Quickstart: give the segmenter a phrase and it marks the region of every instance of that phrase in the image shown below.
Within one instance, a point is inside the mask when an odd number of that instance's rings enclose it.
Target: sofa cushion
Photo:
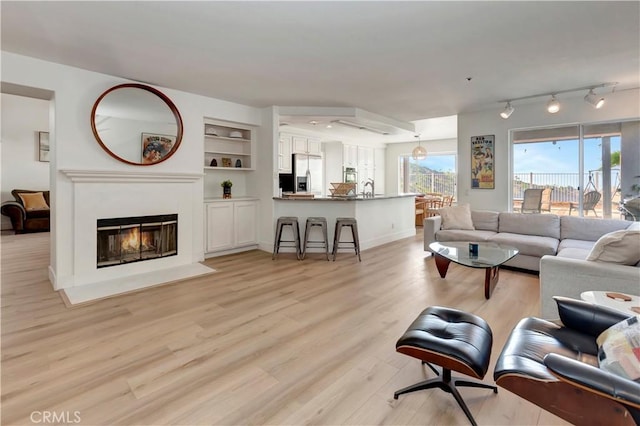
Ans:
[[[520,254],[541,257],[544,255],[556,255],[559,240],[545,236],[527,235],[505,232],[501,232],[491,237],[490,241],[503,245],[513,246],[519,250]]]
[[[560,239],[569,239],[591,241],[597,241],[603,235],[610,232],[626,229],[629,225],[629,221],[608,219],[593,219],[580,217],[562,216],[560,219],[561,234]]]
[[[550,214],[527,214],[504,212],[499,213],[499,233],[523,234],[527,235],[548,237],[560,240],[560,220],[559,216]]]
[[[495,235],[496,235],[496,232],[489,231],[475,230],[441,230],[436,233],[436,237],[437,241],[458,241],[481,242],[487,241]]]
[[[47,205],[46,201],[42,192],[36,192],[32,193],[18,193],[24,207],[26,211],[35,210],[49,210],[49,206]]]
[[[591,261],[595,261],[615,263],[626,265],[636,265],[640,260],[640,231],[630,230],[619,230],[603,235],[595,244],[588,256],[586,260]]]
[[[593,248],[595,242],[591,241],[587,241],[571,239],[565,239],[561,240],[558,246],[558,253],[565,249],[572,248],[584,250],[588,252]]]
[[[473,222],[472,221],[469,203],[461,205],[441,208],[437,210],[442,219],[442,224],[441,229],[448,230],[446,229],[467,230],[474,230]]]
[[[580,260],[585,260],[590,253],[590,249],[579,248],[573,247],[567,247],[569,248],[559,249],[556,257],[575,259]]]
[[[491,211],[471,211],[471,215],[473,223],[474,228],[477,230],[481,230],[498,232],[498,224],[499,212]]]

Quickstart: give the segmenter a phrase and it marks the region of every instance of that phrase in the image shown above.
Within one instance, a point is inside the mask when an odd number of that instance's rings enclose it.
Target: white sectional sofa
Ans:
[[[592,290],[607,290],[640,295],[640,265],[630,266],[613,263],[585,260],[598,239],[608,233],[635,227],[637,223],[619,220],[603,220],[548,214],[528,214],[486,211],[470,211],[474,229],[441,229],[443,219],[439,216],[424,219],[424,246],[427,251],[430,243],[436,241],[455,241],[488,242],[513,246],[519,250],[519,254],[504,265],[534,271],[540,271],[541,317],[546,318],[558,318],[557,309],[552,297],[556,295],[579,298],[582,292]]]

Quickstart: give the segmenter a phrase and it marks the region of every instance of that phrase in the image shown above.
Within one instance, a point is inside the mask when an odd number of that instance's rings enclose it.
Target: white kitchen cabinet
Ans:
[[[375,149],[372,147],[361,146],[357,146],[357,163],[358,179],[359,183],[366,182],[370,179],[375,179],[375,161],[374,157]]]
[[[321,141],[318,139],[305,136],[292,135],[292,153],[298,154],[321,155]]]
[[[221,254],[226,251],[241,251],[255,248],[258,239],[257,226],[258,202],[254,200],[222,200],[207,202],[205,204],[206,232],[206,253],[212,253]]]
[[[376,148],[374,154],[374,169],[375,191],[378,194],[386,194],[385,181],[386,177],[385,170],[385,164],[386,148]]]
[[[278,151],[278,169],[280,173],[292,173],[292,135],[280,134],[279,140]]]
[[[345,144],[343,146],[343,167],[347,167],[358,168],[358,146]]]

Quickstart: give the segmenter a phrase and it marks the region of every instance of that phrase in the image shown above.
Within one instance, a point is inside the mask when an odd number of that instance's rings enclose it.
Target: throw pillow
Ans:
[[[627,229],[611,232],[602,236],[594,245],[586,259],[589,261],[596,261],[623,264],[624,265],[636,265],[640,260],[640,231],[632,230]]]
[[[628,379],[640,382],[640,316],[634,316],[626,319],[612,326],[600,334],[596,341],[598,345],[598,354],[599,366],[601,369]]]
[[[437,210],[442,219],[441,229],[446,230],[450,229],[469,230],[475,230],[472,220],[470,208],[469,204],[465,204],[454,206],[441,208]]]
[[[34,193],[18,193],[26,210],[45,210],[50,209],[45,200],[42,192],[36,192]]]

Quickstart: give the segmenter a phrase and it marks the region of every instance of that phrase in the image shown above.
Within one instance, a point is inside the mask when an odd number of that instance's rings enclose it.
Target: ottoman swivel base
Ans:
[[[492,340],[492,333],[487,323],[477,316],[454,309],[442,307],[431,307],[424,310],[410,326],[396,344],[397,351],[421,360],[437,373],[432,364],[441,366],[442,374],[438,377],[417,383],[394,392],[394,400],[400,395],[416,391],[437,388],[453,395],[473,426],[477,424],[459,392],[457,387],[473,387],[491,389],[497,394],[497,387],[475,380],[452,377],[451,371],[456,371],[480,379],[484,377],[487,371],[491,352]]]

